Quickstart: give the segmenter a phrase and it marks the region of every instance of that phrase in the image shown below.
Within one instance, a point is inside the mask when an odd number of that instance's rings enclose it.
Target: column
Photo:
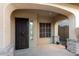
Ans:
[[[54,43],[55,43],[59,42],[59,38],[58,31],[58,22],[56,22],[54,26],[55,26],[54,29]]]
[[[0,55],[3,55],[3,51],[2,53],[3,49],[3,32],[4,34],[3,27],[3,4],[0,4]]]
[[[76,46],[77,40],[75,31],[76,27],[75,26],[76,24],[75,19],[73,15],[69,16],[69,39],[67,39],[67,49],[72,52],[75,53],[76,53]]]

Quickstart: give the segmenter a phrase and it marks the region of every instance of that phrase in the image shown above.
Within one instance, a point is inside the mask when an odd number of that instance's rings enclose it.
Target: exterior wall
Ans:
[[[33,29],[34,36],[33,34],[33,39],[30,39],[30,31],[29,32],[29,46],[30,48],[35,47],[36,47],[36,43],[37,37],[36,32],[37,34],[36,29],[37,31],[36,26],[36,19],[37,21],[36,17],[37,17],[35,13],[29,13],[25,11],[15,11],[14,14],[14,18],[13,16],[14,19],[12,20],[15,20],[15,17],[25,18],[29,18],[29,22],[32,21],[33,21],[33,27],[34,31]],[[30,23],[29,26],[30,27]],[[30,30],[30,28],[28,29]],[[15,35],[14,33],[13,35]]]
[[[0,39],[1,37],[0,41],[1,45],[0,43],[0,55],[13,55],[13,46],[11,42],[10,43],[11,38],[10,33],[10,18],[11,12],[14,8],[10,5],[7,9],[8,4],[4,3],[2,4],[0,4],[0,25],[1,23],[0,27],[1,33],[0,31],[1,35]],[[7,20],[6,21],[6,19],[7,19]]]
[[[16,11],[13,14],[11,22],[15,22],[15,17],[20,17],[20,18],[29,18],[29,21],[33,21],[33,28],[32,28],[33,30],[32,31],[33,31],[33,39],[29,39],[29,48],[32,48],[32,47],[37,47],[37,45],[43,45],[43,44],[48,44],[51,43],[51,38],[41,38],[39,37],[39,24],[41,21],[42,23],[51,23],[52,24],[51,30],[53,30],[53,22],[51,22],[52,20],[52,19],[46,16],[38,16],[36,13],[31,13],[26,11],[20,11],[18,10],[18,11]],[[12,32],[12,35],[11,36],[12,36],[12,40],[15,40],[15,38],[13,39],[13,37],[15,37],[15,33],[14,33],[15,31],[14,31],[15,29],[14,28],[15,28],[14,25],[11,26],[12,27],[12,31],[11,32]],[[30,38],[31,34],[30,32],[31,30],[29,29],[29,38]],[[11,23],[11,24],[15,24],[15,23]],[[30,24],[29,24],[29,27],[30,27]],[[39,17],[37,18],[37,17]],[[13,30],[14,29],[14,30]],[[53,32],[52,33],[53,33]],[[14,41],[13,42],[14,42]]]
[[[2,52],[3,48],[3,32],[4,34],[3,29],[3,4],[0,4],[0,54],[4,53]]]
[[[76,24],[74,19],[73,16],[70,16],[69,21],[69,38],[67,42],[67,49],[72,52],[75,53],[76,53],[77,50],[76,49],[77,46],[75,45],[79,43],[77,42],[78,40],[76,37],[75,28],[75,24]],[[72,20],[71,21],[71,19],[72,19]]]
[[[70,24],[70,28],[71,27],[69,31],[70,31],[70,35],[69,33],[70,37],[70,40],[71,40],[73,41],[71,41],[70,41],[72,44],[69,43],[68,45],[70,48],[67,48],[71,51],[74,51],[70,49],[71,48],[73,48],[73,47],[70,46],[74,46],[77,47],[73,49],[76,49],[74,50],[75,52],[75,53],[79,54],[79,50],[77,49],[78,47],[78,43],[76,43],[76,42],[72,40],[77,40],[76,41],[79,39],[77,38],[76,37],[75,28],[78,27],[77,24],[78,24],[79,16],[78,17],[79,13],[79,9],[76,8],[75,10],[75,8],[68,5],[64,5],[64,6],[60,4],[59,5],[55,4],[33,4],[35,5],[31,4],[25,4],[18,6],[20,5],[16,5],[16,7],[14,3],[14,5],[8,4],[0,4],[0,20],[1,18],[0,23],[0,39],[1,37],[0,42],[0,55],[12,55],[13,53],[13,46],[11,42],[12,38],[11,40],[11,28],[9,27],[11,27],[10,23],[11,25],[11,21],[10,17],[12,12],[17,9],[38,9],[52,11],[60,13],[64,15],[68,16],[68,17],[70,21],[69,20]],[[34,35],[34,39],[36,36],[38,35]],[[74,20],[76,23],[76,26],[74,22]],[[75,45],[73,45],[73,42],[75,43]],[[36,24],[33,25],[38,26]]]
[[[48,45],[46,44],[51,44],[52,42],[52,41],[51,37],[50,37],[46,38],[40,38],[39,35],[40,37],[39,32],[39,23],[51,23],[51,36],[53,35],[53,21],[52,20],[54,19],[46,16],[39,16],[37,20],[38,26],[37,25],[38,31],[38,40],[37,38],[38,44],[37,42],[38,46]]]
[[[3,47],[2,42],[3,42],[2,38],[3,40],[3,4],[0,4],[0,14],[1,12],[0,17],[0,49]]]
[[[11,14],[15,8],[14,7],[14,6],[7,4],[5,4],[4,13],[3,12],[4,16],[4,37],[3,41],[4,39],[3,45],[4,43],[4,49],[5,53],[3,54],[8,55],[14,55],[14,43],[10,42],[12,41],[11,34]]]

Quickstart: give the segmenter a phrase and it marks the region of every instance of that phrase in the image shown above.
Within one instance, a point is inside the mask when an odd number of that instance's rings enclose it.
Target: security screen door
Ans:
[[[17,50],[22,49],[29,48],[29,19],[25,18],[15,18],[15,49]]]

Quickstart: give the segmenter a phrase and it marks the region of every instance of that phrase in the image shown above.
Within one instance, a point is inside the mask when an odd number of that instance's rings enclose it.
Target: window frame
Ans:
[[[40,38],[44,38],[51,37],[51,23],[39,23],[39,36]],[[47,33],[49,34],[46,34]]]

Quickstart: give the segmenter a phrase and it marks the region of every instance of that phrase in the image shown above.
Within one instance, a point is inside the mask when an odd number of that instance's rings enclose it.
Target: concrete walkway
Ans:
[[[40,46],[36,48],[31,48],[19,50],[16,50],[15,53],[16,56],[74,56],[74,54],[66,50],[65,47],[61,46],[63,45],[57,45],[51,44],[49,45],[44,45],[40,47]]]

